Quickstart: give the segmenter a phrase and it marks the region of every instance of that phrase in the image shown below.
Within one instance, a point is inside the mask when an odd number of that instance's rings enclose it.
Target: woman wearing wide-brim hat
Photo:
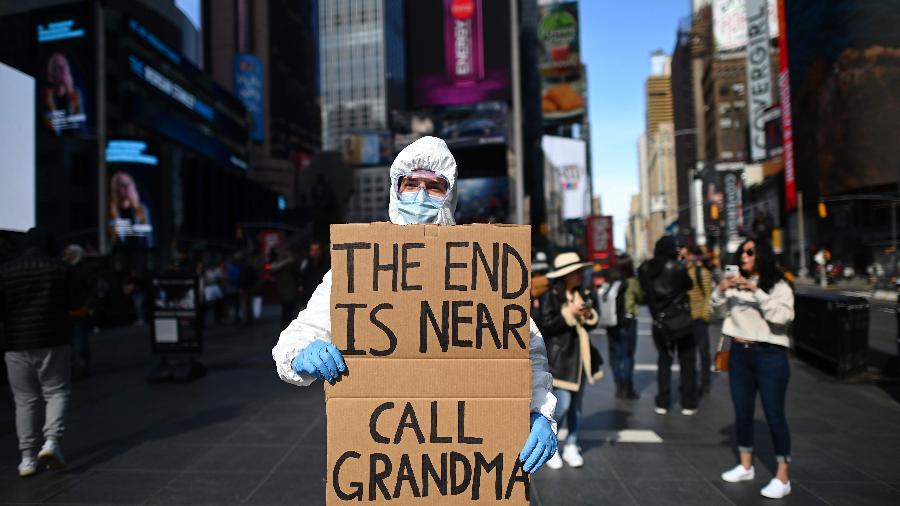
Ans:
[[[577,253],[569,252],[557,255],[553,262],[553,268],[546,276],[551,282],[550,290],[542,297],[540,327],[545,340],[557,403],[554,417],[561,425],[565,422],[568,432],[562,449],[547,462],[548,467],[559,470],[565,461],[570,467],[580,467],[584,464],[578,445],[578,431],[581,419],[583,394],[586,383],[592,383],[602,376],[602,361],[598,351],[591,345],[588,332],[597,326],[599,318],[587,291],[582,288],[583,270],[591,266],[589,262],[582,262]]]

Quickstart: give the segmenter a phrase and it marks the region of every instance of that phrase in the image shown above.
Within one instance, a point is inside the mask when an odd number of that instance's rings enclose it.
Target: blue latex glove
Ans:
[[[550,421],[545,417],[538,413],[531,413],[530,418],[530,434],[519,456],[519,460],[524,464],[523,468],[528,473],[534,473],[548,460],[557,452],[557,438],[551,427]]]
[[[315,340],[300,352],[292,361],[292,368],[296,373],[311,375],[319,379],[328,381],[333,384],[343,374],[347,372],[347,367],[339,350],[333,344],[320,340]]]

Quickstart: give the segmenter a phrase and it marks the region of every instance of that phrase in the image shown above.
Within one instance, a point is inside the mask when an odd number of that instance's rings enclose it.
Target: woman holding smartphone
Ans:
[[[723,279],[712,294],[711,301],[713,312],[719,317],[724,317],[722,333],[731,339],[729,362],[729,381],[735,413],[735,423],[740,461],[739,465],[721,475],[722,480],[733,483],[752,480],[756,477],[753,465],[754,414],[757,392],[760,396],[774,445],[777,463],[776,477],[760,492],[764,497],[778,499],[791,493],[788,469],[790,460],[791,440],[785,413],[785,398],[790,372],[787,354],[789,344],[787,329],[794,316],[794,293],[778,268],[772,247],[765,241],[749,239],[739,247],[740,263],[738,270],[727,269]]]

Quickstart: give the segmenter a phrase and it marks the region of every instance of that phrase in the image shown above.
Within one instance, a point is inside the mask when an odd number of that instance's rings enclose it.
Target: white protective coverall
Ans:
[[[333,274],[329,271],[311,296],[307,306],[280,335],[277,343],[272,352],[279,377],[286,382],[299,386],[308,386],[316,379],[312,376],[296,373],[291,366],[292,361],[304,348],[317,339],[328,343],[332,342],[330,300]],[[407,224],[397,209],[399,179],[416,170],[429,170],[446,178],[449,183],[449,192],[434,223],[442,225],[455,225],[454,216],[457,199],[455,180],[457,171],[456,162],[443,140],[435,137],[423,137],[411,144],[399,153],[390,169],[390,189],[389,215],[392,223],[403,225]],[[529,355],[532,366],[532,387],[531,410],[546,417],[555,431],[553,416],[556,400],[552,392],[552,378],[549,372],[545,343],[534,321],[530,319],[530,340]]]

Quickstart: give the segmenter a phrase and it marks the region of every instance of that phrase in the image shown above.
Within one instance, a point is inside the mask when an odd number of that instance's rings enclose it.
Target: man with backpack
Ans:
[[[634,362],[637,340],[637,326],[638,304],[643,304],[644,300],[640,285],[636,277],[633,263],[629,257],[620,257],[613,268],[611,279],[598,295],[601,307],[600,326],[607,328],[610,359],[616,386],[616,399],[638,400],[640,397],[634,389],[633,378]]]
[[[696,342],[694,338],[688,292],[692,287],[692,282],[684,265],[679,262],[677,242],[673,236],[664,236],[656,242],[653,258],[643,263],[639,269],[638,278],[653,319],[652,329],[654,342],[659,354],[657,375],[658,391],[656,398],[656,414],[667,415],[670,403],[671,379],[671,366],[676,351],[679,359],[681,373],[681,413],[687,417],[696,413],[698,400],[696,378]]]

